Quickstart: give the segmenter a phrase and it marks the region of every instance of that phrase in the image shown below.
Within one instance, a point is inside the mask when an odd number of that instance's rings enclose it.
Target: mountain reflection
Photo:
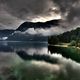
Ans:
[[[12,66],[15,67],[13,66],[17,66],[16,70],[15,71],[17,71],[21,69],[22,72],[24,72],[25,69],[25,73],[28,74],[26,75],[29,80],[36,80],[36,78],[42,78],[42,76],[46,78],[45,80],[48,80],[47,77],[47,74],[50,75],[49,80],[76,80],[80,80],[80,64],[70,59],[64,58],[62,55],[58,54],[50,54],[50,52],[48,50],[48,45],[45,41],[45,43],[41,42],[0,42],[0,65],[1,63],[0,68],[0,72],[2,71],[3,73],[3,71],[7,73],[8,74],[5,70],[6,67],[6,69]],[[40,80],[44,80],[44,78],[42,79],[38,79]],[[24,75],[23,73],[19,76],[21,77],[22,74]],[[13,74],[14,74],[14,68],[13,70]],[[34,77],[35,76],[35,79],[33,79]],[[12,73],[11,71],[11,73],[10,76]],[[29,74],[29,76],[27,75]],[[44,75],[45,73],[46,75]],[[32,76],[33,74],[34,76]],[[51,77],[52,75],[52,79]],[[8,80],[7,78],[6,80]],[[10,80],[12,80],[11,78]],[[17,78],[16,80],[18,80]],[[5,77],[5,74],[4,75]]]
[[[3,41],[4,42],[0,42],[0,52],[15,52],[15,53],[19,51],[23,51],[29,54],[35,54],[33,53],[38,54],[47,54],[48,52],[48,47],[46,46],[48,46],[47,42],[15,42],[17,41],[13,42],[9,42]]]

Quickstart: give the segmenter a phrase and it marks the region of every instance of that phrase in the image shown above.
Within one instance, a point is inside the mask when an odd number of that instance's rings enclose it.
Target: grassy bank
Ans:
[[[74,46],[67,46],[70,44],[66,43],[68,44],[63,45],[65,44],[57,45],[51,45],[50,44],[49,49],[51,52],[52,53],[56,52],[61,54],[65,57],[70,58],[78,62],[80,62],[80,48],[78,48]]]

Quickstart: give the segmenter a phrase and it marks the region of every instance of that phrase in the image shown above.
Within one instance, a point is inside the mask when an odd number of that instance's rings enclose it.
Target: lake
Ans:
[[[28,42],[12,41],[1,41],[0,44],[0,80],[80,80],[80,64],[73,60],[72,59],[63,57],[62,55],[56,52],[52,52],[51,54],[51,51],[49,50],[48,43],[46,42],[37,42],[33,41],[29,42],[28,40]]]

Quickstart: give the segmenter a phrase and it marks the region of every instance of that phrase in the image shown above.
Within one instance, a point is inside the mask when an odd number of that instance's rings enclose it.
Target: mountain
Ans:
[[[45,22],[39,22],[33,23],[35,22],[25,22],[19,26],[19,27],[15,30],[23,32],[24,31],[28,29],[29,28],[35,28],[33,29],[40,28],[50,28],[52,26],[58,26],[60,21],[62,20],[57,19],[59,20],[53,20]]]
[[[8,36],[14,32],[15,30],[10,29],[12,30],[10,30],[6,29],[4,30],[0,30],[0,37],[4,37]]]
[[[15,41],[47,41],[47,37],[39,35],[35,34],[37,35],[24,34],[20,33],[23,32],[25,31],[29,28],[50,28],[51,26],[55,26],[59,25],[60,20],[50,20],[52,21],[42,22],[34,22],[36,23],[32,22],[25,22],[19,26],[16,30],[12,30],[4,29],[6,30],[0,30],[0,41],[4,40]],[[19,31],[21,32],[19,33],[15,33],[15,31],[17,32]]]
[[[8,29],[2,30],[0,30],[0,37],[4,37],[9,35],[13,33],[15,31],[19,31],[23,32],[27,30],[29,28],[50,28],[51,26],[55,26],[59,25],[60,19],[56,20],[53,20],[45,22],[34,22],[36,23],[32,22],[25,22],[20,25],[16,30],[11,30],[13,29],[9,30]]]
[[[35,34],[37,35],[31,35],[27,33],[24,33],[24,34],[21,32],[19,32],[15,30],[0,30],[0,41],[47,41],[49,39],[47,37],[39,35]],[[16,31],[16,32],[15,33],[15,31]]]

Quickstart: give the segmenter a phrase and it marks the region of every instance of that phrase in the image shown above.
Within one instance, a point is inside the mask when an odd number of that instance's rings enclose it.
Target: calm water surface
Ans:
[[[29,70],[27,74],[29,73],[30,75],[31,76],[27,78],[31,78],[28,80],[32,80],[33,76],[31,75],[34,75],[35,76],[33,80],[49,80],[53,80],[53,76],[54,78],[54,80],[76,80],[80,80],[80,64],[68,58],[64,58],[62,55],[55,53],[51,54],[48,49],[48,43],[46,42],[0,42],[0,74],[1,72],[4,68],[5,67],[9,67],[13,65],[19,64],[21,62],[26,62],[28,60],[28,61],[31,60],[31,66],[29,66]],[[32,67],[34,65],[37,67]],[[45,79],[43,77],[41,76],[45,76]],[[28,57],[26,57],[27,55]],[[25,58],[29,58],[27,59]],[[54,62],[55,60],[55,64]],[[33,60],[34,59],[36,60]]]

